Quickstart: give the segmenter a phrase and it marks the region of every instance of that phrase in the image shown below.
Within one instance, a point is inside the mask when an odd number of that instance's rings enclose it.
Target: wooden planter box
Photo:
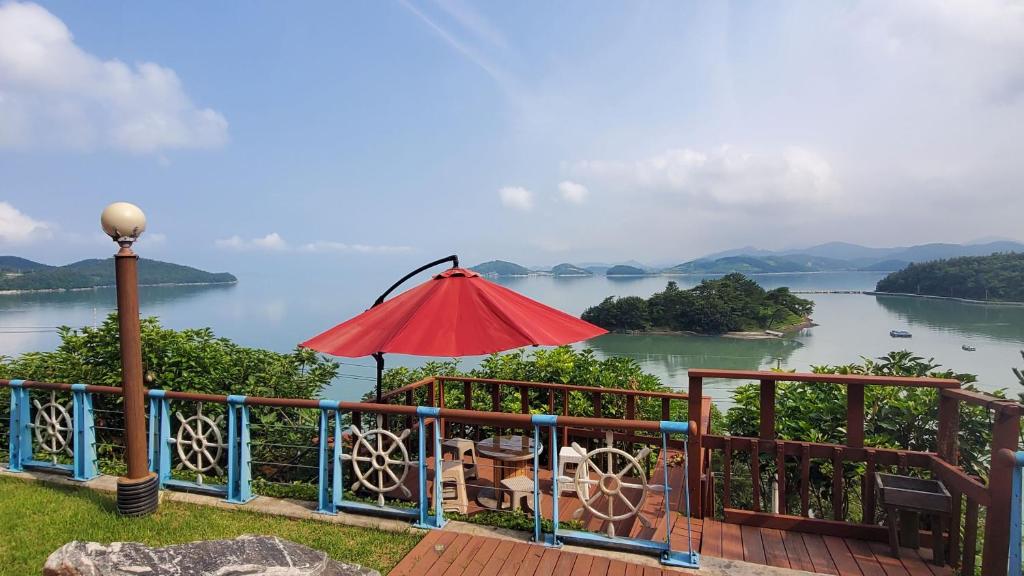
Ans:
[[[920,512],[931,512],[950,513],[952,498],[943,484],[936,480],[931,480],[888,474],[876,473],[876,485],[880,500],[883,505],[916,510]]]

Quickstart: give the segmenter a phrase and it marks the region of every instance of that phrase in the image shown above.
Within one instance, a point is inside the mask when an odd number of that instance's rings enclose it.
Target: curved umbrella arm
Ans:
[[[409,273],[396,282],[383,293],[379,296],[371,307],[375,307],[383,303],[388,295],[410,278],[428,269],[440,264],[451,261],[453,269],[459,267],[459,261],[458,256],[454,254],[426,264]]]

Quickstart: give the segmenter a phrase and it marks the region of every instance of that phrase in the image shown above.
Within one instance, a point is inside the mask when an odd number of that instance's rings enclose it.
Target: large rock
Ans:
[[[137,543],[114,542],[108,546],[92,542],[71,541],[50,555],[43,569],[44,576],[281,576],[381,576],[377,571],[332,560],[324,553],[277,537],[261,536],[242,536],[233,540],[202,541],[160,548],[153,548]]]

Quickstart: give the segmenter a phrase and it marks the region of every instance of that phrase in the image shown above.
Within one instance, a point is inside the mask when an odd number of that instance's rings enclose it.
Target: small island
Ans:
[[[484,276],[497,277],[507,277],[528,276],[532,272],[527,268],[518,264],[506,261],[498,260],[493,260],[471,267],[472,270]]]
[[[61,266],[52,266],[13,256],[1,256],[0,261],[0,293],[13,293],[39,291],[81,290],[113,286],[115,282],[113,259],[88,259]],[[236,283],[238,278],[227,272],[213,273],[186,266],[154,260],[140,258],[138,265],[138,280],[140,286],[221,284]]]
[[[564,263],[554,266],[551,270],[551,274],[556,277],[589,277],[594,275],[592,271],[579,267],[569,263]]]
[[[606,276],[645,276],[649,274],[647,271],[637,267],[628,265],[620,264],[608,268],[605,273]]]
[[[961,257],[911,264],[904,269],[890,274],[877,283],[876,293],[953,298],[990,302],[1007,302],[1024,303],[1024,253],[1009,252],[982,256]]]
[[[718,279],[706,280],[692,289],[683,290],[673,281],[668,282],[666,289],[646,299],[637,296],[619,297],[610,296],[598,305],[589,308],[581,315],[583,319],[611,331],[632,332],[690,333],[716,335],[732,333],[738,336],[764,336],[766,330],[779,331],[792,330],[811,325],[809,318],[815,303],[794,295],[785,286],[767,291],[754,281],[741,274],[733,273]]]

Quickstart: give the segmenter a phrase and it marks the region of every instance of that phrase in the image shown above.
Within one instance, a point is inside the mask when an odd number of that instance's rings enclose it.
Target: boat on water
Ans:
[[[962,350],[967,351],[976,351],[976,349],[974,346],[970,346],[970,345],[965,344],[963,345],[962,346]]]
[[[891,337],[896,338],[911,338],[912,334],[909,332],[901,330],[891,330],[889,333]]]

